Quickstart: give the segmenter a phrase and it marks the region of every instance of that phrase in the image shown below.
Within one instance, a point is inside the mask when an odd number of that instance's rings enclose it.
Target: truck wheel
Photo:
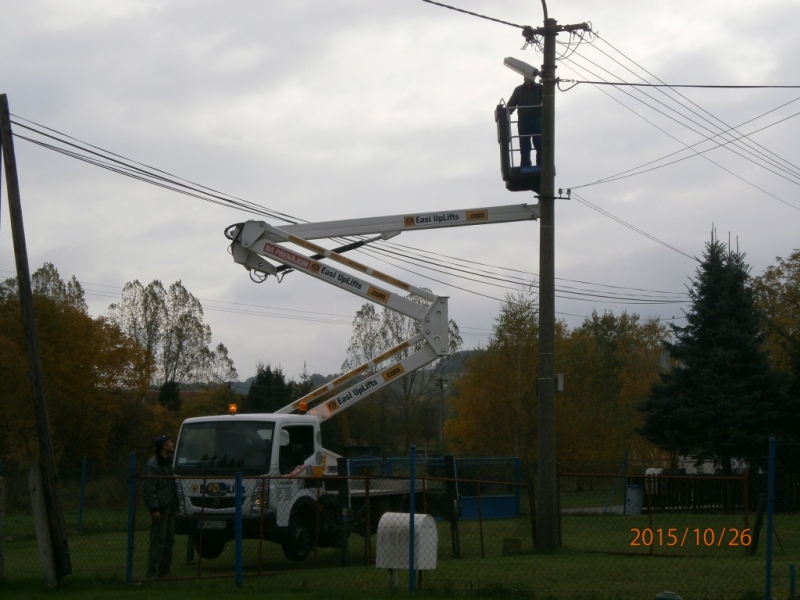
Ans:
[[[286,537],[282,543],[282,548],[285,555],[289,560],[298,561],[302,561],[310,554],[314,547],[315,539],[314,516],[307,511],[297,511],[290,519],[288,531]]]
[[[201,557],[207,559],[214,559],[220,556],[224,549],[225,544],[225,540],[219,537],[207,535],[202,538],[202,548],[200,545],[201,541],[199,536],[195,536],[195,545]]]

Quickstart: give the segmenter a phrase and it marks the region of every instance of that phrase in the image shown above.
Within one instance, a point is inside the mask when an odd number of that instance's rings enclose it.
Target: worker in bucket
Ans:
[[[532,77],[524,77],[524,83],[515,88],[507,104],[510,109],[509,114],[514,113],[514,107],[518,107],[518,127],[520,154],[521,156],[520,167],[531,167],[531,143],[536,151],[536,166],[541,166],[541,155],[543,122],[542,111],[543,85],[535,81],[535,77],[540,74],[535,68]]]

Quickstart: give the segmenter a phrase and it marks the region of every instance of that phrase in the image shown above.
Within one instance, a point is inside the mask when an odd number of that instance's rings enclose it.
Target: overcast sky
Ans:
[[[313,221],[535,202],[533,194],[507,192],[501,178],[493,109],[522,79],[502,64],[508,55],[540,67],[543,58],[536,48],[524,46],[519,29],[414,0],[266,0],[260,1],[0,0],[0,93],[6,93],[16,122],[32,121],[130,159],[301,220]],[[799,89],[616,88],[564,82],[556,97],[556,188],[574,188],[573,199],[556,203],[556,312],[574,328],[593,310],[629,311],[666,320],[682,316],[687,304],[626,303],[628,298],[681,300],[713,227],[747,254],[754,275],[800,246]],[[66,280],[74,274],[84,286],[92,315],[103,315],[128,281],[179,281],[203,302],[215,341],[225,343],[242,379],[253,375],[258,361],[273,364],[295,379],[303,368],[325,374],[339,371],[360,299],[297,273],[258,285],[228,255],[224,227],[260,216],[175,193],[78,161],[19,138],[15,141],[31,271],[51,261]],[[569,36],[560,34],[558,77],[569,80],[614,81],[702,85],[798,85],[800,3],[777,0],[569,0],[550,0],[549,15],[561,24],[589,22],[600,38],[569,46]],[[460,325],[467,349],[486,343],[504,295],[520,288],[509,279],[534,280],[538,269],[539,222],[406,233],[392,240],[450,265],[459,261],[461,272],[353,253],[353,257],[450,298],[450,315]],[[520,25],[541,26],[543,16],[539,0],[451,0],[445,3]],[[0,227],[0,277],[11,277],[15,269],[4,186]],[[612,182],[580,187],[625,172],[635,172],[686,159]],[[747,141],[730,144],[731,136],[706,139],[734,127]],[[15,124],[15,134],[42,139]]]

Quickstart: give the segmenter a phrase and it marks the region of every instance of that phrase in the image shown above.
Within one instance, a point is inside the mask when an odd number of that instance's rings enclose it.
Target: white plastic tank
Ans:
[[[406,513],[398,513],[386,512],[381,518],[378,524],[376,546],[376,567],[390,569],[409,569],[410,532],[410,515]],[[436,568],[438,553],[438,531],[435,520],[431,515],[417,513],[414,517],[414,570],[431,570]]]

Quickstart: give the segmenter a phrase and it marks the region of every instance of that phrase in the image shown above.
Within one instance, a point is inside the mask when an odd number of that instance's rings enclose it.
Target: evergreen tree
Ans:
[[[244,406],[243,412],[253,413],[260,412],[271,413],[289,404],[292,400],[290,388],[280,367],[274,369],[268,364],[259,363],[257,367],[256,381],[250,387]]]
[[[744,260],[744,254],[726,247],[713,234],[689,291],[692,302],[685,327],[672,326],[676,341],[665,344],[674,365],[651,389],[650,396],[637,407],[645,419],[641,433],[652,443],[665,450],[678,454],[691,455],[700,460],[712,460],[729,474],[733,458],[756,458],[764,455],[769,436],[778,430],[785,403],[781,388],[763,347],[763,335],[749,280],[749,268]]]
[[[182,404],[180,396],[180,387],[178,383],[174,381],[168,381],[160,387],[158,400],[161,405],[170,410],[177,412],[181,410]]]

